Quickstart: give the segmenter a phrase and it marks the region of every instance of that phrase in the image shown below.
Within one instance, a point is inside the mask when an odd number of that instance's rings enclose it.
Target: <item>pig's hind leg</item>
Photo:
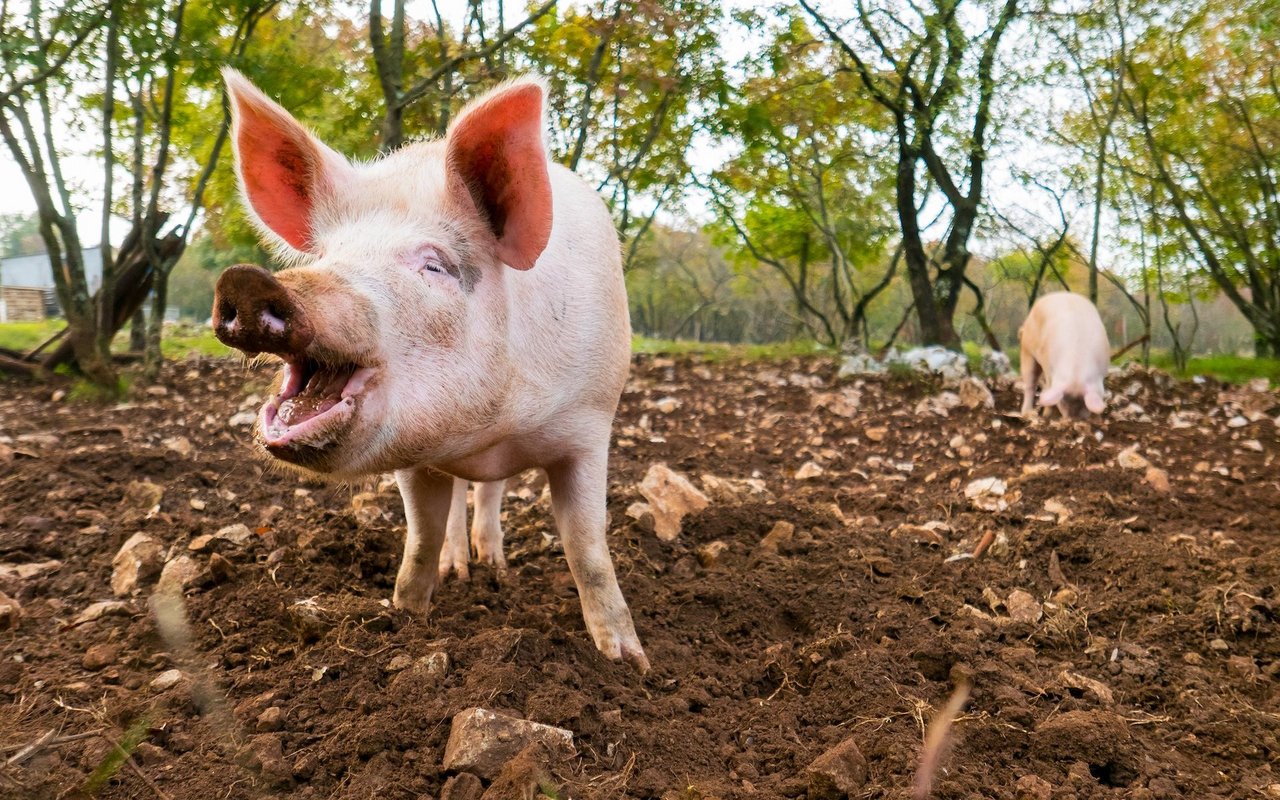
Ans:
[[[554,515],[570,570],[577,586],[586,625],[598,649],[609,658],[626,660],[642,671],[647,671],[649,664],[635,631],[632,618],[617,581],[606,539],[607,516],[606,511],[608,430],[606,425],[602,442],[590,451],[578,453],[547,469]]]
[[[475,488],[475,515],[471,531],[471,539],[478,562],[491,564],[500,570],[505,570],[507,565],[503,550],[503,532],[501,526],[501,506],[505,490],[506,480],[499,480],[490,482],[476,483]]]
[[[1042,370],[1034,357],[1024,348],[1021,354],[1021,377],[1024,385],[1023,400],[1020,414],[1024,417],[1031,416],[1034,408],[1037,385]]]
[[[468,480],[454,477],[453,481],[452,494],[446,527],[445,542],[441,550],[438,568],[439,581],[445,581],[451,572],[455,572],[459,580],[465,581],[469,579],[469,554],[467,538],[467,500]],[[477,498],[477,519],[479,515]]]
[[[455,480],[450,476],[426,467],[396,471],[405,510],[407,529],[403,558],[397,574],[393,602],[396,607],[421,614],[428,612],[434,588],[437,582],[441,551],[446,539],[446,529],[455,488]],[[462,483],[463,507],[465,508],[465,482]]]

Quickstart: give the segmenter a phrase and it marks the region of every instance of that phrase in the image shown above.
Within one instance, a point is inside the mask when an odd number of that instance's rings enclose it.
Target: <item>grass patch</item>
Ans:
[[[131,385],[131,380],[124,375],[118,375],[115,386],[111,387],[100,386],[84,378],[77,378],[68,391],[67,398],[70,402],[101,405],[118,402],[126,397]]]
[[[803,356],[830,355],[834,352],[829,348],[812,341],[795,341],[760,344],[737,344],[655,339],[639,336],[632,336],[632,353],[677,356],[696,356],[706,361],[713,362],[732,360],[759,361],[774,361]]]
[[[235,351],[218,341],[214,335],[212,329],[206,326],[190,326],[185,325],[167,327],[161,343],[162,354],[166,360],[180,360],[192,355],[199,355],[213,357],[224,357],[234,355]]]
[[[1267,378],[1272,385],[1280,384],[1280,359],[1260,359],[1235,355],[1215,355],[1190,358],[1185,371],[1177,371],[1172,356],[1166,352],[1152,352],[1151,357],[1151,365],[1184,379],[1199,375],[1234,384],[1242,384],[1257,378]],[[1139,358],[1126,358],[1125,361],[1135,361]]]
[[[64,326],[64,321],[55,319],[30,322],[10,322],[0,323],[0,348],[4,348],[25,353],[45,341]]]
[[[192,354],[215,357],[233,356],[233,351],[217,340],[209,327],[200,325],[179,324],[166,326],[161,344],[162,353],[167,360],[180,360]],[[35,322],[14,322],[0,323],[0,347],[19,352],[28,352],[66,326],[63,319],[49,319]],[[113,339],[112,348],[113,352],[127,352],[129,343],[129,331],[127,326]]]
[[[130,725],[118,744],[112,748],[89,777],[81,788],[81,793],[90,797],[96,796],[116,774],[141,743],[147,738],[150,721],[148,717],[143,716]]]

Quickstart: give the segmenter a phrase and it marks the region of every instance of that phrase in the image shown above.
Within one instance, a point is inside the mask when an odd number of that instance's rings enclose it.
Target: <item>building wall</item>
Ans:
[[[44,297],[45,293],[43,289],[32,287],[6,286],[0,286],[0,322],[37,321],[45,319]]]
[[[39,253],[0,259],[0,287],[20,287],[44,289],[52,289],[54,285],[52,270],[47,254]],[[90,294],[95,293],[101,284],[102,274],[101,249],[96,246],[84,250],[83,254],[86,277],[88,281]]]

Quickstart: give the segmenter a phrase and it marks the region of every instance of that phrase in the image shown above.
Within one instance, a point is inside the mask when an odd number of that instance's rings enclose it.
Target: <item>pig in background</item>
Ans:
[[[505,479],[531,466],[548,473],[554,515],[590,634],[604,655],[648,666],[616,578],[606,541],[607,457],[611,426],[630,365],[630,326],[617,235],[605,205],[592,188],[572,172],[547,160],[543,145],[543,83],[533,78],[506,83],[470,104],[456,117],[443,140],[414,143],[371,163],[355,164],[323,144],[237,72],[224,72],[233,113],[233,141],[242,191],[265,240],[290,267],[274,275],[258,266],[233,265],[218,279],[213,320],[219,339],[249,354],[272,353],[285,363],[254,430],[259,445],[279,462],[342,479],[395,470],[409,525],[394,594],[395,606],[425,614],[440,575],[467,569],[466,535],[447,535],[449,512],[458,505],[465,521],[466,481],[477,482],[477,556],[498,566],[504,564],[498,513]]]
[[[1024,416],[1031,414],[1035,400],[1037,383],[1042,376],[1045,384],[1037,402],[1044,407],[1056,407],[1063,417],[1085,417],[1084,410],[1100,415],[1105,407],[1104,381],[1110,363],[1111,351],[1105,328],[1094,304],[1083,296],[1068,292],[1056,292],[1041,296],[1036,300],[1019,332],[1021,369],[1024,391],[1021,411]]]

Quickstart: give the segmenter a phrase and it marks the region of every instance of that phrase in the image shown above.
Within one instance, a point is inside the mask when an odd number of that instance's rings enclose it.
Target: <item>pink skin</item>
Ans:
[[[469,559],[472,553],[479,562],[490,564],[502,575],[507,566],[503,550],[503,535],[500,518],[501,502],[507,481],[503,480],[475,483],[475,516],[471,529],[471,542],[469,550],[467,536],[467,495],[468,481],[455,477],[450,510],[446,525],[446,535],[438,566],[439,580],[445,580],[451,571],[462,581],[469,579]]]
[[[259,414],[256,436],[269,455],[309,472],[347,478],[395,470],[406,509],[408,530],[394,594],[396,606],[426,614],[436,583],[451,571],[467,576],[465,482],[477,482],[473,543],[478,560],[505,567],[499,518],[504,479],[535,466],[548,471],[558,529],[578,588],[587,629],[604,655],[648,667],[606,546],[607,452],[613,416],[629,369],[630,329],[616,233],[607,209],[593,189],[574,174],[547,161],[542,142],[544,85],[528,78],[506,84],[464,108],[442,141],[413,143],[371,164],[353,164],[314,138],[299,123],[237,73],[227,69],[238,176],[262,236],[291,267],[274,275],[292,319],[308,327],[305,350],[269,348],[286,362],[276,389]],[[286,338],[272,317],[258,326],[281,342]]]
[[[1021,348],[1021,372],[1024,385],[1024,394],[1021,414],[1031,416],[1036,400],[1036,387],[1040,377],[1044,378],[1045,388],[1041,391],[1038,404],[1044,408],[1055,407],[1064,418],[1087,416],[1085,411],[1100,414],[1105,408],[1104,381],[1110,361],[1110,344],[1103,324],[1095,306],[1085,297],[1067,292],[1057,292],[1041,296],[1033,306],[1019,333]]]

